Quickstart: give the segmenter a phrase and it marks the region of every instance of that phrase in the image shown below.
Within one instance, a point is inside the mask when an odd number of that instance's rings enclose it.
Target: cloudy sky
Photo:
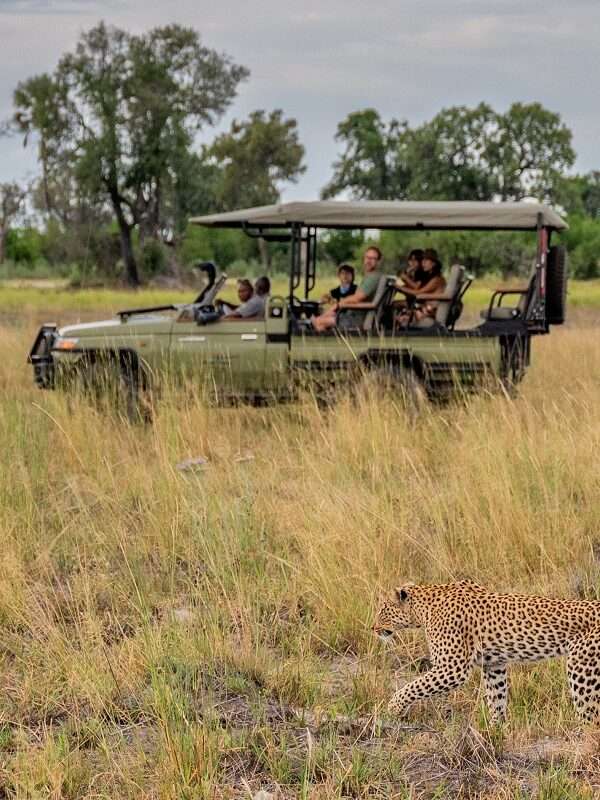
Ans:
[[[242,118],[255,108],[280,108],[298,119],[301,138],[306,147],[308,169],[297,185],[285,189],[285,199],[314,198],[328,178],[337,151],[334,136],[337,123],[350,112],[372,105],[386,118],[393,116],[416,123],[429,118],[444,106],[487,101],[500,111],[514,101],[539,101],[560,114],[573,131],[579,171],[600,167],[600,0],[493,0],[295,0],[21,0],[0,0],[0,120],[10,115],[12,92],[19,80],[53,68],[62,53],[72,48],[80,33],[101,20],[137,32],[172,21],[197,28],[206,45],[228,53],[252,71],[220,128],[226,127],[233,117]],[[28,178],[36,170],[34,151],[24,150],[19,140],[0,140],[0,180]]]

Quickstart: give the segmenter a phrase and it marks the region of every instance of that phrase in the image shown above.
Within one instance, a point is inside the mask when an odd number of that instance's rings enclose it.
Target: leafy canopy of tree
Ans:
[[[578,175],[564,179],[560,201],[564,208],[571,214],[583,215],[600,220],[600,170],[594,170],[585,175]]]
[[[175,195],[187,179],[188,157],[195,134],[204,126],[214,124],[234,99],[239,82],[247,77],[248,71],[225,56],[203,46],[196,31],[176,25],[156,28],[138,37],[102,23],[81,36],[74,53],[64,55],[53,75],[41,75],[20,84],[15,93],[14,125],[28,138],[34,132],[38,137],[39,156],[46,182],[68,162],[73,168],[78,185],[93,196],[105,198],[118,225],[123,259],[129,283],[137,286],[139,279],[132,243],[132,230],[139,228],[141,236],[156,236],[174,222],[163,214],[168,197]],[[170,205],[172,218],[177,204]],[[48,211],[52,202],[48,191]]]
[[[551,202],[558,200],[566,171],[574,164],[575,154],[571,146],[571,133],[558,116],[538,103],[515,103],[502,115],[483,103],[474,108],[459,106],[442,110],[431,120],[411,130],[407,123],[393,120],[386,124],[373,109],[351,113],[338,127],[336,138],[343,146],[343,153],[333,166],[334,175],[322,191],[323,197],[332,197],[344,192],[355,198],[376,199],[515,200],[532,197]]]
[[[299,139],[296,119],[284,119],[282,110],[277,109],[267,115],[263,109],[252,112],[247,120],[240,122],[234,120],[228,133],[220,135],[206,152],[209,161],[217,165],[220,171],[220,178],[217,184],[217,203],[224,210],[274,203],[279,200],[282,182],[295,182],[306,168],[303,164],[304,149]],[[262,238],[258,242],[264,267],[270,272],[272,250]]]
[[[344,153],[334,164],[334,176],[321,192],[324,200],[346,192],[356,199],[403,199],[406,195],[412,176],[407,162],[408,125],[393,119],[386,124],[374,108],[352,113],[338,125],[335,139],[344,145]]]
[[[282,182],[295,182],[306,168],[303,164],[304,149],[299,139],[296,119],[284,119],[282,110],[276,110],[267,115],[263,109],[251,113],[248,120],[240,122],[234,121],[229,132],[219,136],[207,151],[207,155],[220,167],[221,175],[217,191],[218,203],[223,210],[273,203],[279,201]]]

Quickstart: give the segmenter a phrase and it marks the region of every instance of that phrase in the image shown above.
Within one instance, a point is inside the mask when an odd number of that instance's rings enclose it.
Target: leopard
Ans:
[[[372,631],[385,641],[390,642],[399,630],[423,627],[430,653],[431,668],[394,692],[388,704],[389,714],[403,716],[414,703],[452,691],[464,683],[476,667],[481,668],[485,701],[492,725],[506,721],[508,692],[507,665],[518,662],[534,662],[566,655],[568,684],[575,709],[584,722],[600,724],[600,600],[560,599],[533,595],[496,593],[474,582],[465,580],[443,584],[403,585],[396,589],[392,600],[385,601],[378,612]]]

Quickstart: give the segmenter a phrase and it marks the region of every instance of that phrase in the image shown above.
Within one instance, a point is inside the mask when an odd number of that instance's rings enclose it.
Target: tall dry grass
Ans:
[[[290,797],[433,796],[434,787],[414,777],[434,752],[423,738],[430,731],[440,759],[458,756],[459,731],[468,724],[486,730],[476,680],[450,698],[415,711],[411,720],[422,733],[381,734],[367,743],[333,724],[338,717],[353,719],[378,711],[394,685],[394,669],[409,670],[425,652],[420,635],[405,636],[396,653],[382,650],[368,631],[378,597],[402,581],[446,581],[468,576],[496,589],[600,598],[600,330],[561,329],[534,342],[533,365],[516,400],[490,394],[411,416],[397,399],[367,391],[358,401],[343,400],[324,413],[311,401],[272,408],[210,409],[192,391],[162,398],[151,426],[132,425],[79,399],[35,391],[23,357],[32,332],[28,326],[0,330],[0,533],[0,782],[7,797],[233,797],[264,787]],[[502,741],[521,747],[545,735],[565,739],[576,726],[560,663],[514,671],[510,721]],[[567,771],[555,773],[544,767],[532,779],[538,797],[588,796]],[[483,784],[481,796],[513,797],[511,776]],[[179,472],[175,464],[201,454],[209,460],[201,471]]]

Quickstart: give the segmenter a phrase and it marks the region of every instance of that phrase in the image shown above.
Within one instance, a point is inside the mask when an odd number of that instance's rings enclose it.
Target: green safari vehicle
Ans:
[[[238,228],[250,236],[289,244],[289,293],[267,297],[264,319],[229,320],[214,313],[215,300],[227,277],[214,270],[202,292],[192,303],[119,311],[114,319],[62,327],[43,325],[29,354],[36,383],[43,388],[68,385],[74,375],[93,385],[100,370],[110,369],[134,405],[141,391],[159,385],[163,374],[184,374],[194,384],[212,387],[218,399],[227,397],[251,401],[293,398],[310,383],[321,388],[355,380],[357,374],[368,370],[383,373],[400,387],[414,386],[431,398],[443,398],[457,390],[472,391],[490,383],[511,388],[523,378],[531,358],[531,336],[548,333],[551,326],[564,322],[568,264],[564,247],[550,243],[554,233],[567,228],[562,218],[549,207],[535,203],[366,201],[362,202],[321,201],[286,203],[194,218],[190,222],[203,226]],[[468,328],[458,327],[464,296],[472,282],[464,267],[454,264],[448,273],[446,290],[438,299],[435,316],[399,328],[393,304],[399,297],[394,276],[381,275],[372,302],[360,304],[348,320],[342,308],[335,329],[316,334],[309,318],[319,312],[319,304],[309,298],[316,281],[317,232],[328,229],[531,231],[537,242],[537,257],[528,282],[521,287],[495,290],[476,325]]]

